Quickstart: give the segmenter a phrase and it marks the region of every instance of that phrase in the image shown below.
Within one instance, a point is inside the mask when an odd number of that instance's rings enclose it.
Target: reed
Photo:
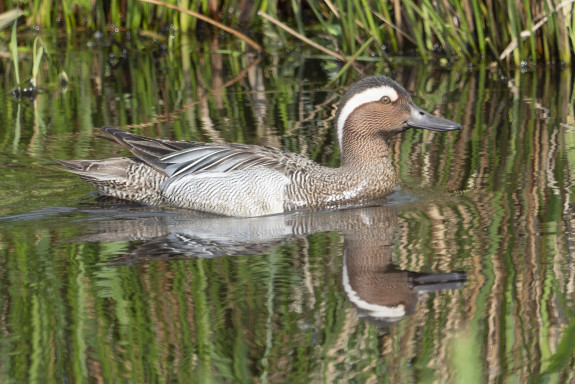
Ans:
[[[343,56],[353,56],[361,46],[372,56],[417,54],[425,62],[447,57],[452,61],[462,59],[475,63],[488,61],[517,66],[531,65],[537,62],[570,64],[575,46],[575,19],[572,11],[574,0],[533,0],[485,2],[478,0],[396,0],[385,2],[370,0],[355,1],[347,0],[325,0],[287,1],[279,4],[265,0],[258,0],[248,4],[238,0],[170,0],[149,2],[140,0],[109,0],[93,3],[88,0],[32,0],[23,5],[28,13],[27,24],[48,28],[60,27],[71,33],[80,29],[104,30],[108,27],[134,31],[141,30],[159,30],[168,24],[184,32],[198,28],[198,17],[179,11],[186,10],[227,26],[249,25],[257,29],[268,22],[258,15],[259,11],[292,28],[299,34]],[[293,45],[299,37],[288,39],[290,35],[275,25],[271,27],[280,35],[284,44]],[[21,3],[15,0],[5,0],[6,9],[16,8]],[[264,50],[274,49],[268,46]]]
[[[18,23],[14,20],[9,44],[9,48],[14,76],[14,86],[11,93],[15,98],[24,97],[32,99],[36,96],[39,89],[39,80],[42,61],[51,64],[49,56],[44,43],[40,36],[36,36],[32,44],[31,50],[27,47],[19,47],[18,38]],[[67,81],[67,74],[62,70],[59,75],[55,76],[55,72],[49,75],[50,78],[59,78],[63,87]],[[24,54],[24,56],[31,56],[32,62],[32,68],[25,61],[21,59],[20,49]],[[22,80],[21,73],[26,75],[26,80]]]
[[[10,42],[9,47],[10,45],[10,54],[13,62],[14,68],[15,79],[18,92],[21,81],[20,82],[19,66],[18,46],[17,37],[17,23],[14,21],[13,25]]]

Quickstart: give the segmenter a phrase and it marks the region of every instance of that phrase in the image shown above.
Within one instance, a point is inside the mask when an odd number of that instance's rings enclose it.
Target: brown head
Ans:
[[[439,131],[449,131],[461,129],[459,124],[430,114],[414,104],[410,96],[404,88],[396,82],[385,76],[371,76],[362,79],[354,84],[346,93],[340,102],[336,116],[336,121],[341,154],[341,165],[354,164],[365,164],[387,156],[387,148],[386,139],[411,127]]]

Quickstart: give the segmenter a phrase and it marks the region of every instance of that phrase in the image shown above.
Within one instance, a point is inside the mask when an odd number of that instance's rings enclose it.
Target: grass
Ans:
[[[575,0],[533,0],[484,2],[479,0],[404,0],[376,1],[324,0],[288,1],[280,3],[262,0],[247,4],[238,0],[167,0],[163,2],[148,0],[111,0],[94,2],[87,0],[32,0],[22,6],[27,14],[26,22],[28,26],[38,25],[41,29],[62,28],[69,34],[84,30],[101,30],[110,28],[134,31],[145,30],[160,30],[169,24],[182,32],[199,29],[199,18],[221,29],[248,25],[255,31],[261,31],[261,25],[270,21],[264,19],[264,14],[277,21],[271,26],[286,45],[293,44],[287,38],[299,39],[304,36],[334,53],[339,60],[353,57],[359,48],[364,48],[368,57],[417,55],[425,62],[433,62],[447,58],[451,61],[462,59],[474,63],[487,62],[508,67],[532,65],[539,63],[571,63],[575,41],[575,19],[571,10]],[[15,0],[5,0],[5,9],[12,9],[23,3]],[[299,36],[293,34],[277,24],[285,24],[296,30]],[[260,34],[260,42],[248,43],[265,51],[273,47],[258,46],[262,39]],[[248,37],[239,33],[237,37],[247,42]]]
[[[39,35],[35,37],[32,44],[31,55],[32,62],[31,75],[28,80],[23,82],[20,75],[21,59],[19,52],[17,28],[17,22],[14,22],[9,44],[10,56],[12,61],[14,73],[15,86],[10,93],[17,98],[24,97],[34,99],[40,89],[40,84],[39,80],[41,71],[41,63],[46,62],[50,65],[52,64],[43,40]],[[61,71],[58,76],[61,87],[66,87],[68,80],[67,75],[65,71]],[[49,78],[56,78],[56,76],[52,76]]]
[[[14,66],[14,72],[18,91],[20,86],[21,81],[20,80],[18,60],[18,53],[17,30],[17,23],[14,23],[13,25],[11,37],[10,42],[10,53]]]

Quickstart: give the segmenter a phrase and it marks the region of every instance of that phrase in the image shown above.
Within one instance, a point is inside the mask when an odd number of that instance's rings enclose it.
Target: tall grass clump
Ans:
[[[296,31],[298,39],[304,36],[342,57],[353,57],[359,49],[365,50],[365,58],[413,55],[420,56],[425,62],[446,58],[453,60],[462,58],[471,62],[488,61],[505,65],[525,66],[537,62],[570,64],[575,45],[575,19],[572,12],[574,0],[503,0],[486,2],[479,0],[391,0],[387,1],[365,0],[311,0],[289,1],[279,3],[263,0],[248,2],[236,0],[107,0],[94,2],[90,0],[34,0],[24,3],[13,0],[6,0],[2,11],[21,6],[30,14],[26,23],[44,28],[60,27],[71,33],[76,30],[113,28],[119,30],[158,30],[168,25],[183,32],[198,29],[198,15],[204,15],[212,26],[218,22],[230,27],[237,28],[249,26],[253,32],[268,22],[260,16],[264,14]],[[271,24],[284,45],[290,45],[290,32]]]
[[[464,58],[476,62],[486,59],[502,63],[520,65],[530,64],[537,61],[570,63],[575,45],[575,21],[572,10],[573,2],[558,0],[541,1],[531,0],[509,0],[493,2],[453,0],[394,0],[383,2],[362,0],[361,4],[347,0],[336,0],[330,1],[308,0],[305,4],[309,6],[324,31],[329,32],[332,49],[350,55],[370,37],[376,37],[370,48],[371,54],[408,54],[413,51],[427,61],[443,56]]]

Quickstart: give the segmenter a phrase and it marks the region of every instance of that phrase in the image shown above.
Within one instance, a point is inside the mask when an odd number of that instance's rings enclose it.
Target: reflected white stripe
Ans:
[[[343,277],[342,285],[348,296],[348,299],[359,308],[369,313],[370,316],[380,319],[394,320],[398,320],[406,315],[406,310],[404,305],[400,304],[395,307],[386,306],[369,303],[363,300],[352,287],[349,278],[346,260],[346,256],[344,254]]]

